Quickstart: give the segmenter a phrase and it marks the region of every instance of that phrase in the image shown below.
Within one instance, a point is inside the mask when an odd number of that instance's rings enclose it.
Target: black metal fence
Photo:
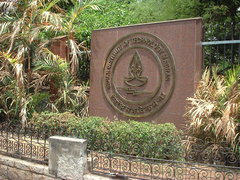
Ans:
[[[48,162],[48,142],[47,140],[49,136],[49,133],[47,132],[40,131],[35,128],[32,126],[25,127],[23,128],[20,126],[14,126],[2,123],[1,125],[0,123],[0,153],[20,158],[38,162],[40,163],[47,164]]]
[[[172,160],[167,160],[124,155],[115,154],[107,152],[98,152],[89,150],[88,152],[89,168],[90,172],[109,176],[129,178],[144,179],[179,179],[183,180],[194,179],[194,180],[203,179],[237,180],[240,179],[240,156],[232,149],[228,146],[215,148],[213,144],[200,141],[196,141],[185,149],[185,153],[179,157],[180,161]],[[0,124],[0,153],[28,160],[46,164],[48,163],[48,153],[49,145],[47,140],[50,135],[61,134],[61,132],[50,132],[41,128],[41,130],[32,126],[21,128],[21,126],[14,126],[6,124]]]
[[[149,158],[137,157],[133,156],[119,155],[108,153],[97,152],[89,151],[90,163],[90,171],[93,173],[102,174],[117,177],[131,178],[142,179],[163,179],[174,180],[172,179],[187,180],[191,179],[194,180],[207,180],[205,179],[214,180],[216,179],[221,180],[236,180],[240,179],[240,168],[224,166],[205,164],[194,163],[190,163],[185,161],[175,161],[155,159]]]
[[[238,149],[237,148],[233,148],[230,144],[225,142],[219,143],[212,143],[198,139],[198,140],[194,139],[191,143],[190,137],[188,142],[189,142],[185,147],[185,152],[184,157],[185,161],[191,162],[195,162],[208,164],[221,165],[227,166],[238,167],[240,168],[240,153]]]
[[[150,158],[116,154],[112,153],[92,151],[88,151],[90,170],[93,173],[111,176],[118,178],[122,177],[125,178],[148,179],[169,179],[190,180],[188,179],[197,180],[213,180],[217,179],[222,180],[236,180],[240,179],[240,156],[238,151],[226,143],[216,144],[201,140],[191,139],[183,141],[184,153],[180,154],[177,162],[175,159],[167,160]]]
[[[229,22],[231,23],[206,24],[204,28],[205,30],[205,37],[204,42],[202,42],[203,47],[204,51],[204,61],[206,66],[210,66],[214,64],[218,64],[224,71],[224,69],[236,64],[240,64],[240,23],[233,23]]]

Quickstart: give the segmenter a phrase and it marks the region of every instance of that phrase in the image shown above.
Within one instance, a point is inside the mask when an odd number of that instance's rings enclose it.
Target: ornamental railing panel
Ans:
[[[89,151],[89,159],[90,171],[93,173],[111,176],[111,177],[122,178],[147,179],[145,180],[151,179],[186,180],[192,179],[193,180],[202,180],[204,179],[213,180],[217,179],[222,180],[236,180],[240,179],[240,169],[235,167],[205,164],[195,163],[191,163],[184,161],[178,161],[164,160],[132,156],[122,155],[107,153],[93,151]]]
[[[5,154],[11,156],[38,162],[40,163],[47,164],[48,162],[48,143],[47,138],[49,137],[47,133],[48,132],[42,132],[31,126],[26,127],[22,128],[21,126],[16,126],[5,124],[0,124],[0,152],[1,154]]]

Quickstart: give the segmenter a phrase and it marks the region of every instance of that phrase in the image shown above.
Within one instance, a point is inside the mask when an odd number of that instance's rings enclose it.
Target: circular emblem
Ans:
[[[130,34],[120,39],[112,48],[109,52],[105,61],[102,84],[104,93],[106,98],[113,108],[124,115],[130,117],[145,117],[157,112],[164,106],[171,96],[174,88],[175,80],[175,68],[172,54],[165,43],[157,37],[151,34],[139,32],[141,33],[136,33]]]

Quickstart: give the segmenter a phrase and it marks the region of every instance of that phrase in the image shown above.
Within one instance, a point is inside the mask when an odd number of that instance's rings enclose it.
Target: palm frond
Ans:
[[[26,126],[27,122],[27,102],[25,98],[23,96],[20,102],[21,103],[20,106],[20,110],[19,117],[21,121],[22,128],[24,128]]]
[[[64,15],[66,14],[65,10],[60,7],[57,5],[55,5],[54,8],[56,11]]]
[[[88,115],[88,98],[87,91],[89,87],[86,85],[82,84],[79,86],[74,86],[74,79],[70,76],[68,76],[64,78],[63,83],[59,90],[59,96],[55,104],[58,109],[62,111],[71,111],[76,113],[77,115],[82,116]]]
[[[51,0],[53,1],[49,1],[48,4],[46,4],[44,9],[41,11],[48,11],[53,7],[59,2],[62,0]]]
[[[0,51],[0,58],[2,58],[6,60],[13,66],[13,64],[14,64],[19,61],[15,58],[14,58],[12,54],[3,52]]]
[[[69,39],[70,56],[71,72],[74,76],[76,74],[79,69],[79,58],[81,58],[81,53],[79,48],[76,42],[77,41],[75,41],[71,39]]]
[[[0,57],[2,57],[10,63],[13,68],[13,71],[16,77],[16,79],[18,86],[20,89],[24,87],[24,70],[23,65],[20,60],[19,60],[17,56],[15,58],[13,55],[6,53],[0,53]],[[24,52],[19,52],[19,56],[22,53]],[[23,50],[20,51],[24,51],[24,47]]]
[[[31,32],[29,34],[29,39],[28,40],[30,44],[35,40],[38,38],[39,34],[41,31],[40,27],[37,27],[33,28]]]
[[[6,22],[4,23],[0,23],[0,35],[4,34],[10,31],[9,30],[9,29],[12,23],[10,22]]]
[[[80,15],[78,14],[81,14],[83,10],[87,8],[91,8],[97,10],[99,10],[99,7],[93,3],[96,1],[92,0],[89,0],[91,1],[86,1],[81,3],[81,1],[72,1],[74,4],[74,8],[70,15],[70,19],[67,26],[68,26],[67,28],[69,32],[71,32],[73,27],[73,24],[78,16]]]
[[[22,21],[18,21],[20,22],[17,22],[13,24],[13,33],[11,35],[10,41],[10,45],[8,51],[8,53],[10,53],[13,47],[16,35],[21,31],[21,27]]]
[[[48,103],[47,105],[47,109],[50,109],[51,112],[59,112],[59,111],[55,104],[53,103]]]
[[[23,71],[24,73],[23,68],[23,64],[16,63],[14,67],[16,75],[17,83],[18,83],[18,87],[23,88],[24,84]]]
[[[47,71],[53,73],[67,73],[68,71],[68,65],[66,61],[57,55],[53,54],[51,51],[46,48],[44,48],[40,51],[39,55],[40,53],[41,60],[39,60],[35,62],[35,70],[42,70]]]
[[[0,9],[1,9],[5,12],[10,12],[14,10],[15,10],[15,6],[16,2],[14,1],[0,1]]]
[[[1,14],[0,18],[0,22],[15,22],[17,19],[17,17],[8,15],[9,14]]]
[[[56,35],[57,33],[62,31],[63,29],[64,28],[60,25],[57,25],[49,23],[47,23],[40,26],[40,27],[42,31],[49,32],[55,32]]]
[[[23,46],[25,45],[19,45],[17,49],[17,53],[15,57],[17,60],[22,61],[21,63],[23,63],[24,56],[28,49],[26,49],[28,48]]]
[[[0,42],[2,42],[6,41],[6,40],[11,38],[11,33],[5,33],[2,35],[0,35]]]
[[[30,83],[30,88],[34,88],[34,91],[37,92],[40,90],[42,90],[44,86],[44,84],[48,82],[50,77],[49,78],[49,74],[41,74],[35,71],[35,72],[32,73],[32,81]]]
[[[40,44],[39,42],[39,46],[38,46],[35,51],[36,55],[36,58],[34,59],[39,59],[43,56],[41,56],[41,52],[45,51],[44,50],[51,41],[49,40],[46,40],[42,41]]]
[[[187,109],[186,116],[188,120],[189,132],[191,132],[197,137],[201,137],[203,133],[205,137],[214,137],[215,141],[219,142],[226,141],[230,144],[234,145],[236,138],[239,134],[237,132],[238,123],[237,120],[240,116],[240,96],[239,77],[236,69],[230,71],[228,75],[224,77],[216,74],[216,68],[212,70],[212,78],[210,75],[210,70],[208,69],[204,72],[201,80],[194,96],[194,97],[186,99],[189,103]]]
[[[62,18],[61,14],[57,13],[54,13],[50,11],[46,11],[42,12],[42,14],[40,16],[42,25],[43,24],[46,23],[51,23],[51,24],[59,27],[61,26],[63,22],[63,18]]]
[[[32,8],[36,9],[39,4],[39,8],[40,7],[44,4],[41,4],[41,1],[37,0],[33,0],[29,2],[31,3],[28,4],[28,8]]]

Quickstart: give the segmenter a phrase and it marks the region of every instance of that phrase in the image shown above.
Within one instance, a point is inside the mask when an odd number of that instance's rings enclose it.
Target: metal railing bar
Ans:
[[[136,156],[131,155],[119,154],[112,153],[99,151],[93,151],[88,149],[87,151],[89,156],[92,158],[97,157],[103,156],[103,158],[107,158],[108,156],[110,159],[117,158],[115,159],[120,159],[122,158],[126,160],[127,159],[131,159],[130,161],[138,162],[159,163],[159,162],[164,163],[173,163],[177,165],[181,165],[183,164],[192,166],[193,164],[197,166],[205,166],[217,168],[226,168],[234,170],[240,170],[240,167],[232,166],[219,165],[217,164],[203,163],[187,161],[172,160],[162,159],[152,158]],[[110,161],[109,161],[110,163],[112,162]]]
[[[222,41],[213,41],[201,42],[201,44],[205,46],[208,45],[217,45],[232,44],[240,44],[240,40],[226,40]]]
[[[203,163],[198,163],[194,162],[190,163],[185,161],[180,161],[159,159],[151,158],[147,158],[135,156],[124,155],[102,152],[88,150],[88,155],[94,163],[92,162],[90,169],[91,173],[110,175],[118,177],[130,178],[139,179],[194,179],[216,179],[220,177],[232,177],[233,180],[240,176],[240,167],[234,167],[218,165],[211,165]],[[110,163],[115,162],[113,167]],[[128,165],[125,164],[128,163]]]
[[[47,132],[42,132],[43,136],[40,140],[38,136],[37,137],[35,132],[38,130],[31,126],[32,127],[27,127],[23,128],[15,126],[17,127],[12,127],[7,124],[1,124],[0,134],[0,154],[6,154],[10,156],[21,158],[25,158],[26,159],[38,162],[42,162],[47,165],[48,153],[47,155],[48,149],[47,139],[48,135],[45,133]]]

